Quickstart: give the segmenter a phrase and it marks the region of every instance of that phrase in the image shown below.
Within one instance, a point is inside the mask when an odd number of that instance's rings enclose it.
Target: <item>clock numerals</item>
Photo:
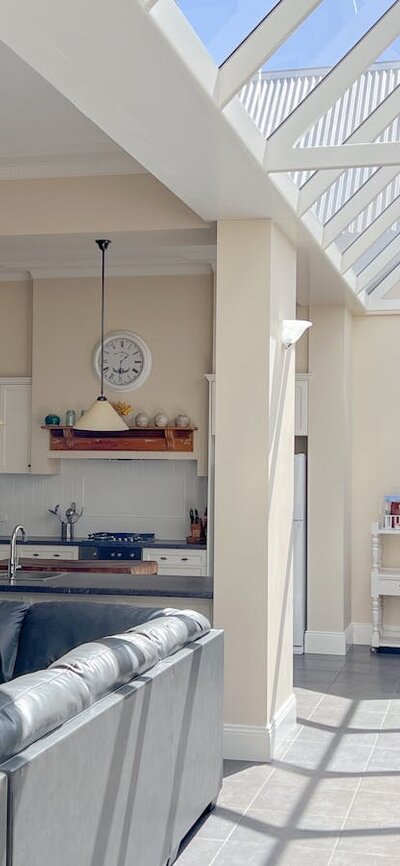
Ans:
[[[146,345],[142,343],[141,339],[132,334],[132,339],[128,331],[122,335],[111,335],[105,340],[103,358],[103,373],[105,381],[110,387],[116,390],[127,390],[136,387],[146,379],[151,369],[151,355]],[[99,353],[96,364],[99,372]]]

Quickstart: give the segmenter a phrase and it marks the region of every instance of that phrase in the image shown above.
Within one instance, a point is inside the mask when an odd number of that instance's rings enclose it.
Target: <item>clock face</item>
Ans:
[[[139,336],[131,332],[121,331],[109,334],[104,341],[104,364],[103,369],[105,385],[111,390],[120,391],[132,390],[142,385],[150,373],[152,360],[150,349]],[[94,364],[97,373],[100,377],[101,348],[99,343],[94,354]]]

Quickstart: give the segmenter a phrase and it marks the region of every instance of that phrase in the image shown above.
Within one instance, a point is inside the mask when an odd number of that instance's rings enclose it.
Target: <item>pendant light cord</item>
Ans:
[[[104,400],[104,333],[105,311],[105,254],[108,247],[111,242],[105,239],[95,240],[102,254],[101,279],[101,325],[100,362],[100,397]]]

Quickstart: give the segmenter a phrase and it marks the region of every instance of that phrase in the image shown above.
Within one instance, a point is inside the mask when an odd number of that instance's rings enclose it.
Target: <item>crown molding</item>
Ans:
[[[211,265],[205,262],[185,262],[181,263],[138,265],[124,265],[109,267],[107,269],[107,277],[152,276],[171,276],[212,274],[212,269]],[[99,278],[99,271],[98,267],[89,266],[73,267],[50,267],[33,268],[30,272],[32,279],[36,280],[41,279],[72,278]]]
[[[0,269],[0,282],[24,282],[32,280],[31,272],[28,270],[14,270]]]
[[[0,180],[14,180],[85,176],[147,174],[146,170],[124,152],[106,152],[90,153],[42,155],[36,156],[0,157]]]

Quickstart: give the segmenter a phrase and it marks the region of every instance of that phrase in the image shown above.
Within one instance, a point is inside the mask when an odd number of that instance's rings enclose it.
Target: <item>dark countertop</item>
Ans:
[[[80,546],[101,547],[102,544],[110,544],[109,540],[105,542],[94,539],[89,539],[86,537],[77,537],[72,541],[63,540],[58,536],[29,536],[24,542],[18,536],[18,544],[64,546]],[[139,547],[154,548],[198,549],[206,551],[206,544],[188,544],[182,539],[175,540],[167,539],[157,539],[152,542],[141,543]],[[10,536],[0,536],[0,544],[10,544]],[[132,546],[131,542],[117,542],[122,546]]]
[[[60,575],[46,576],[42,574],[39,579],[29,578],[29,574],[19,575],[15,584],[10,585],[7,579],[0,578],[0,592],[30,593],[39,594],[44,593],[98,595],[113,595],[159,597],[166,598],[171,597],[213,599],[213,579],[209,577],[157,576],[142,576],[121,574],[61,573]]]

